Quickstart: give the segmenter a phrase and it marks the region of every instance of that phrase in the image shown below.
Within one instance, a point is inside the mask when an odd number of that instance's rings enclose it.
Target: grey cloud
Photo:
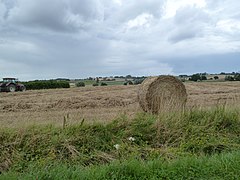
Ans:
[[[165,61],[169,63],[170,67],[171,65],[175,71],[175,73],[180,74],[192,74],[198,72],[218,73],[223,72],[240,72],[240,61],[238,60],[240,57],[240,53],[228,53],[224,54],[216,54],[206,55],[187,57],[183,57],[185,58],[178,57],[171,60],[170,61],[166,60]]]
[[[90,37],[87,37],[80,39],[71,38],[67,35],[63,35],[59,34],[48,36],[44,36],[36,39],[33,35],[32,37],[27,34],[21,36],[26,43],[21,42],[9,42],[3,41],[2,47],[0,44],[0,58],[3,62],[0,66],[5,70],[1,72],[6,74],[10,66],[15,75],[12,76],[18,76],[22,79],[32,79],[36,78],[43,79],[50,77],[56,77],[63,76],[71,78],[83,76],[85,77],[90,76],[94,76],[102,67],[102,60],[106,55],[106,51],[104,50],[108,48],[108,42]],[[23,76],[24,72],[29,76]],[[31,49],[32,46],[36,49]],[[13,43],[19,43],[16,45]],[[28,44],[27,42],[32,42]],[[17,66],[12,66],[15,64]],[[22,74],[21,76],[18,74]]]
[[[5,4],[0,1],[0,24],[2,24],[5,18],[5,15],[7,11],[7,9],[5,5]]]
[[[63,2],[59,1],[57,3],[57,1],[50,3],[46,0],[42,1],[19,0],[17,5],[13,8],[10,10],[8,19],[11,23],[25,26],[30,27],[38,26],[39,27],[48,27],[52,29],[60,29],[65,28],[64,26],[63,19],[65,12],[64,6]]]
[[[148,13],[152,14],[157,17],[160,17],[162,13],[162,6],[164,2],[165,1],[162,1],[150,0],[146,2],[145,0],[134,0],[132,1],[124,2],[124,6],[126,6],[123,13],[120,14],[123,16],[128,16],[124,18],[126,19],[130,19],[134,18],[140,14],[144,13]]]
[[[165,0],[158,1],[156,0],[147,0],[149,1],[141,0],[122,1],[122,6],[118,7],[115,5],[106,0],[102,0],[103,3],[105,7],[105,22],[107,25],[111,25],[111,27],[120,28],[127,22],[130,20],[134,19],[138,16],[144,13],[147,13],[152,15],[157,18],[160,18],[162,14],[162,8],[165,1]]]
[[[174,17],[166,19],[162,16],[165,0],[161,1],[157,0],[134,0],[128,1],[122,0],[122,5],[109,0],[33,0],[0,0],[0,76],[16,76],[23,80],[52,78],[59,77],[77,78],[93,76],[122,75],[126,74],[141,75],[153,75],[162,74],[185,73],[205,69],[209,70],[220,69],[211,64],[218,66],[219,54],[223,55],[221,62],[227,61],[230,56],[223,56],[227,53],[239,52],[240,43],[238,39],[239,34],[234,30],[229,33],[220,28],[218,30],[216,25],[219,21],[229,19],[236,24],[239,19],[233,17],[239,13],[236,7],[240,5],[236,0],[228,0],[219,1],[207,0],[207,6],[203,8],[191,7],[186,7],[179,9]],[[137,18],[145,13],[151,17],[146,25],[140,25],[133,28],[127,28],[128,22]],[[208,69],[205,67],[201,69],[194,67],[195,62],[201,62],[201,59],[207,59],[211,65]],[[236,61],[239,56],[231,56],[232,62]],[[142,22],[140,18],[137,23]],[[190,65],[185,67],[185,63]]]
[[[82,16],[85,20],[89,20],[96,19],[101,21],[103,20],[104,12],[103,6],[99,0],[81,0],[81,2],[77,0],[71,0],[67,2],[69,8],[71,13]]]
[[[223,19],[234,18],[239,12],[240,7],[240,3],[236,0],[207,0],[207,7],[211,12],[212,18],[219,20]]]
[[[170,34],[169,38],[170,42],[176,43],[177,42],[193,38],[198,37],[204,34],[203,31],[204,31],[206,27],[211,26],[212,22],[211,23],[211,19],[208,14],[206,14],[203,10],[196,7],[184,7],[186,8],[179,9],[176,14],[174,18],[174,23],[172,32]]]
[[[183,25],[193,23],[203,23],[208,22],[210,18],[208,14],[206,13],[201,9],[196,7],[192,7],[188,6],[189,7],[182,8],[177,11],[174,20],[176,24],[178,24]]]
[[[100,4],[92,0],[90,1],[84,0],[80,1],[74,0],[52,0],[51,2],[47,0],[38,0],[34,1],[30,0],[18,0],[18,5],[11,9],[10,8],[8,20],[10,24],[16,24],[21,25],[28,28],[43,28],[52,30],[57,31],[77,31],[86,28],[92,20],[102,20],[103,13],[101,10]]]
[[[169,37],[169,41],[173,43],[175,43],[185,40],[191,39],[198,36],[198,33],[196,29],[195,30],[195,31],[189,29],[188,31],[184,30],[179,31],[179,30]]]

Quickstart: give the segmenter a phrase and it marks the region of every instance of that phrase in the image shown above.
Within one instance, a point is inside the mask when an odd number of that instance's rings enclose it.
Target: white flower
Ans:
[[[135,141],[135,138],[133,137],[129,137],[128,140],[131,141]]]
[[[120,145],[119,144],[115,144],[114,146],[118,151],[120,147]]]

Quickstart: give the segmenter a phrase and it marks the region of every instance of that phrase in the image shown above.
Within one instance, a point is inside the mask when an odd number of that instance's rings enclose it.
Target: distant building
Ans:
[[[186,75],[179,75],[179,79],[183,81],[188,81],[191,77],[192,76]]]

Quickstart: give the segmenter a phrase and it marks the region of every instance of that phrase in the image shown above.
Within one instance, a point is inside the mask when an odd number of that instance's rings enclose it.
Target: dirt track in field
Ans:
[[[90,87],[66,89],[46,90],[40,90],[11,93],[0,93],[0,127],[21,127],[36,124],[50,124],[61,125],[63,121],[64,116],[69,115],[67,122],[70,124],[79,122],[84,118],[87,122],[100,121],[107,122],[123,114],[131,116],[142,110],[139,107],[137,100],[137,96],[138,86],[109,86],[107,87]],[[225,103],[232,105],[239,105],[240,93],[240,82],[208,82],[202,83],[185,83],[188,94],[188,98],[187,107],[209,107]]]

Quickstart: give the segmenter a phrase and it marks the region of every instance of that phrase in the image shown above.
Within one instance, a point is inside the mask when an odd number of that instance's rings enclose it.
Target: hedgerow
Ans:
[[[26,88],[29,90],[44,89],[48,89],[65,88],[70,88],[70,86],[68,82],[67,81],[63,81],[49,80],[37,80],[35,81],[31,81],[22,83],[26,86]]]

